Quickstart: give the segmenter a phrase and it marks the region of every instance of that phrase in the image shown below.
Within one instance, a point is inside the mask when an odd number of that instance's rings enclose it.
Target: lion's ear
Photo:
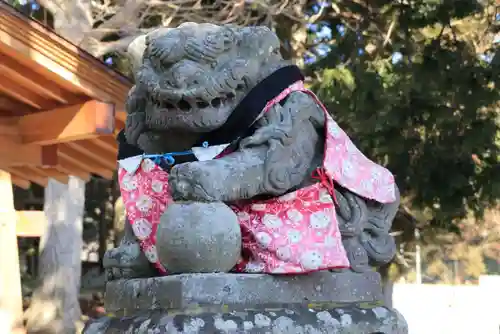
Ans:
[[[148,33],[137,36],[127,47],[127,55],[131,63],[132,67],[132,72],[135,74],[143,62],[143,56],[146,49],[149,43],[156,38],[163,35],[168,31],[172,30],[172,28],[162,27],[155,29]]]

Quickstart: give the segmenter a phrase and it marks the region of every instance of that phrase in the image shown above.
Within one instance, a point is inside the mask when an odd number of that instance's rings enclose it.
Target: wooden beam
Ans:
[[[5,324],[5,319],[2,319],[0,325],[4,328],[10,328],[18,321],[22,320],[23,309],[22,304],[22,297],[19,260],[18,246],[16,234],[17,216],[14,208],[13,191],[10,174],[4,171],[0,171],[0,254],[2,254],[0,269],[0,311],[1,315],[7,315],[12,323]]]
[[[42,237],[46,229],[47,223],[47,219],[43,211],[16,211],[17,216],[16,233],[17,237]]]
[[[37,109],[23,103],[9,96],[0,94],[0,109],[3,116],[19,116],[38,111]]]
[[[46,187],[48,183],[48,179],[47,178],[34,173],[24,167],[18,167],[16,168],[8,168],[7,171],[8,171],[13,175],[37,184],[43,187]]]
[[[115,138],[116,136],[121,130],[125,128],[125,126],[126,120],[122,120],[118,117],[118,114],[123,114],[121,113],[116,112],[117,117],[116,115],[115,127],[113,135]],[[126,119],[126,117],[124,118]]]
[[[5,73],[5,75],[32,91],[39,92],[43,95],[47,96],[61,103],[66,104],[70,103],[75,99],[75,95],[68,92],[63,89],[54,82],[46,78],[39,74],[2,53],[0,53],[0,73]]]
[[[125,124],[127,116],[127,114],[124,107],[120,109],[117,108],[116,118],[124,124]]]
[[[27,89],[26,87],[20,86],[8,77],[0,73],[0,82],[2,83],[0,86],[0,92],[8,95],[18,100],[35,108],[40,109],[49,104],[52,104],[50,99],[47,99]]]
[[[19,119],[18,117],[1,117],[0,120],[0,136],[5,137],[3,138],[7,137],[12,140],[19,142],[21,142],[19,135],[18,123]]]
[[[114,168],[110,170],[105,168],[99,163],[87,158],[77,151],[67,146],[62,145],[59,149],[58,153],[61,159],[70,162],[84,170],[88,171],[101,176],[107,179],[112,179],[113,175]]]
[[[90,172],[90,171],[82,169],[82,167],[63,157],[62,156],[59,162],[59,163],[56,167],[56,169],[68,175],[72,175],[78,177],[83,180],[85,181],[89,181],[91,177]]]
[[[45,178],[52,178],[58,181],[58,182],[66,184],[69,180],[69,176],[57,170],[56,168],[52,167],[43,167],[39,168],[35,167],[25,167],[27,171],[28,170],[31,171],[33,174],[38,175]]]
[[[28,145],[23,144],[16,140],[0,134],[0,166],[1,168],[5,167],[27,165],[36,166],[53,166],[57,165],[57,146],[55,145],[50,146]]]
[[[11,174],[11,177],[12,183],[18,187],[19,187],[26,190],[30,188],[31,184],[31,182],[30,181],[15,175]]]
[[[70,91],[85,95],[95,99],[115,104],[118,110],[124,110],[124,105],[128,91],[132,86],[130,80],[111,69],[103,63],[57,35],[49,29],[35,21],[26,19],[26,17],[7,4],[0,1],[0,51],[15,60],[28,66],[50,80],[54,80]]]
[[[77,105],[69,106],[27,115],[19,117],[18,125],[23,143],[28,144],[47,145],[77,140],[94,138],[99,136],[112,134],[114,129],[114,105],[93,100]]]
[[[117,142],[114,136],[103,136],[92,140],[93,143],[102,148],[106,150],[112,154],[116,156],[116,155],[118,148]]]
[[[65,145],[82,155],[82,159],[88,159],[96,162],[104,168],[111,170],[115,170],[117,165],[116,156],[116,152],[111,153],[107,150],[103,149],[92,141],[84,140],[85,141],[80,141],[63,144]]]

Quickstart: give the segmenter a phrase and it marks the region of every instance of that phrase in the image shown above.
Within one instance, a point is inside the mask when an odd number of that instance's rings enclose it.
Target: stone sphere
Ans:
[[[156,235],[158,256],[160,261],[167,271],[172,274],[187,273],[197,273],[228,272],[234,267],[241,255],[241,231],[236,214],[225,204],[221,202],[208,203],[194,202],[177,202],[169,205],[161,217]]]

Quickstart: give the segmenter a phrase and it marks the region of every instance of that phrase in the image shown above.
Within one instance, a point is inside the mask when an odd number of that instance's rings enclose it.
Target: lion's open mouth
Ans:
[[[175,103],[171,101],[158,99],[151,95],[149,101],[151,105],[155,107],[156,111],[162,112],[165,111],[182,111],[199,110],[209,108],[219,108],[223,106],[232,105],[244,95],[245,91],[245,84],[239,84],[234,91],[226,93],[214,98],[210,101],[206,101],[201,99],[193,100],[183,98],[178,102]]]
[[[149,100],[146,106],[146,116],[145,121],[147,128],[157,131],[161,131],[177,129],[181,129],[199,133],[212,131],[224,124],[238,103],[238,98],[234,96],[223,98],[214,98],[210,103],[202,101],[190,102],[182,100],[177,103]]]

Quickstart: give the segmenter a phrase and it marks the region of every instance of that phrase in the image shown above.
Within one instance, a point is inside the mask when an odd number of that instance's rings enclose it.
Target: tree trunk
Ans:
[[[68,184],[63,184],[51,179],[45,191],[45,201],[44,210],[48,224],[46,232],[42,237],[40,245],[39,272],[40,285],[34,293],[30,307],[26,314],[28,333],[76,333],[76,322],[80,320],[81,312],[78,299],[80,287],[83,213],[85,197],[85,181],[71,175]]]

